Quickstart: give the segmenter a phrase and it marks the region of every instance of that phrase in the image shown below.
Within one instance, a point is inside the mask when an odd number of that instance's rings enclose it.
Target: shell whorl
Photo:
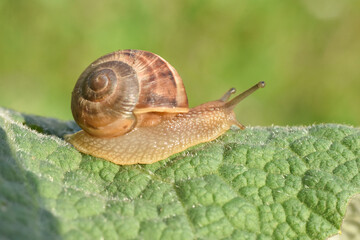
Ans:
[[[188,111],[188,103],[185,90],[181,79],[179,75],[173,67],[158,55],[149,52],[138,50],[122,50],[105,55],[92,63],[80,76],[73,91],[71,107],[75,121],[87,132],[92,135],[99,137],[106,137],[119,136],[133,129],[136,125],[136,114],[140,114],[150,112],[166,112],[175,113]]]

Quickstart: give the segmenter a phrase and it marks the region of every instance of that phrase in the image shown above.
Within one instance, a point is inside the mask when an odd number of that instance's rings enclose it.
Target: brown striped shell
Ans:
[[[120,136],[139,126],[149,126],[158,124],[162,118],[167,118],[174,115],[175,113],[188,112],[188,102],[184,86],[182,80],[177,72],[171,65],[158,55],[146,51],[136,50],[121,50],[106,55],[98,59],[88,66],[80,76],[74,88],[72,95],[71,109],[75,120],[81,128],[91,135],[98,137],[109,137]]]

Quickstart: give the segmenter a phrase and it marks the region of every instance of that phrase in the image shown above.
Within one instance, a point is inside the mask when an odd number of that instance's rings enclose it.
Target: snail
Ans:
[[[197,144],[214,140],[235,125],[242,129],[246,128],[236,120],[233,108],[242,100],[256,90],[265,86],[265,82],[260,82],[229,101],[230,96],[235,93],[235,89],[231,88],[218,100],[209,102],[190,109],[182,80],[176,70],[166,61],[156,54],[140,50],[120,50],[101,57],[88,66],[80,76],[72,93],[71,107],[73,116],[76,122],[83,130],[70,135],[65,136],[65,139],[81,152],[105,159],[119,165],[146,164],[157,162]]]

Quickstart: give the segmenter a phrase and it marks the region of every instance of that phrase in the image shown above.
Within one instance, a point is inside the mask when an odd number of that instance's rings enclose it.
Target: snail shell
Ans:
[[[73,90],[71,107],[74,119],[83,130],[93,136],[100,137],[111,137],[123,135],[136,127],[143,126],[149,126],[158,124],[165,116],[188,111],[188,102],[184,86],[182,80],[176,70],[166,61],[158,55],[146,51],[136,50],[123,50],[108,54],[95,61],[89,66],[85,70],[80,76]]]

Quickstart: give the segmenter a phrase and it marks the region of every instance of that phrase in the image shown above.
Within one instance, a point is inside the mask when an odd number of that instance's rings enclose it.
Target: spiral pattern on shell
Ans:
[[[80,76],[73,90],[71,107],[74,118],[81,128],[93,136],[102,137],[106,137],[119,136],[133,129],[136,125],[136,115],[151,112],[167,112],[171,113],[184,112],[188,111],[188,103],[185,90],[181,79],[179,75],[173,67],[158,55],[149,52],[138,50],[123,50],[108,54],[95,61],[89,66],[85,70]]]

